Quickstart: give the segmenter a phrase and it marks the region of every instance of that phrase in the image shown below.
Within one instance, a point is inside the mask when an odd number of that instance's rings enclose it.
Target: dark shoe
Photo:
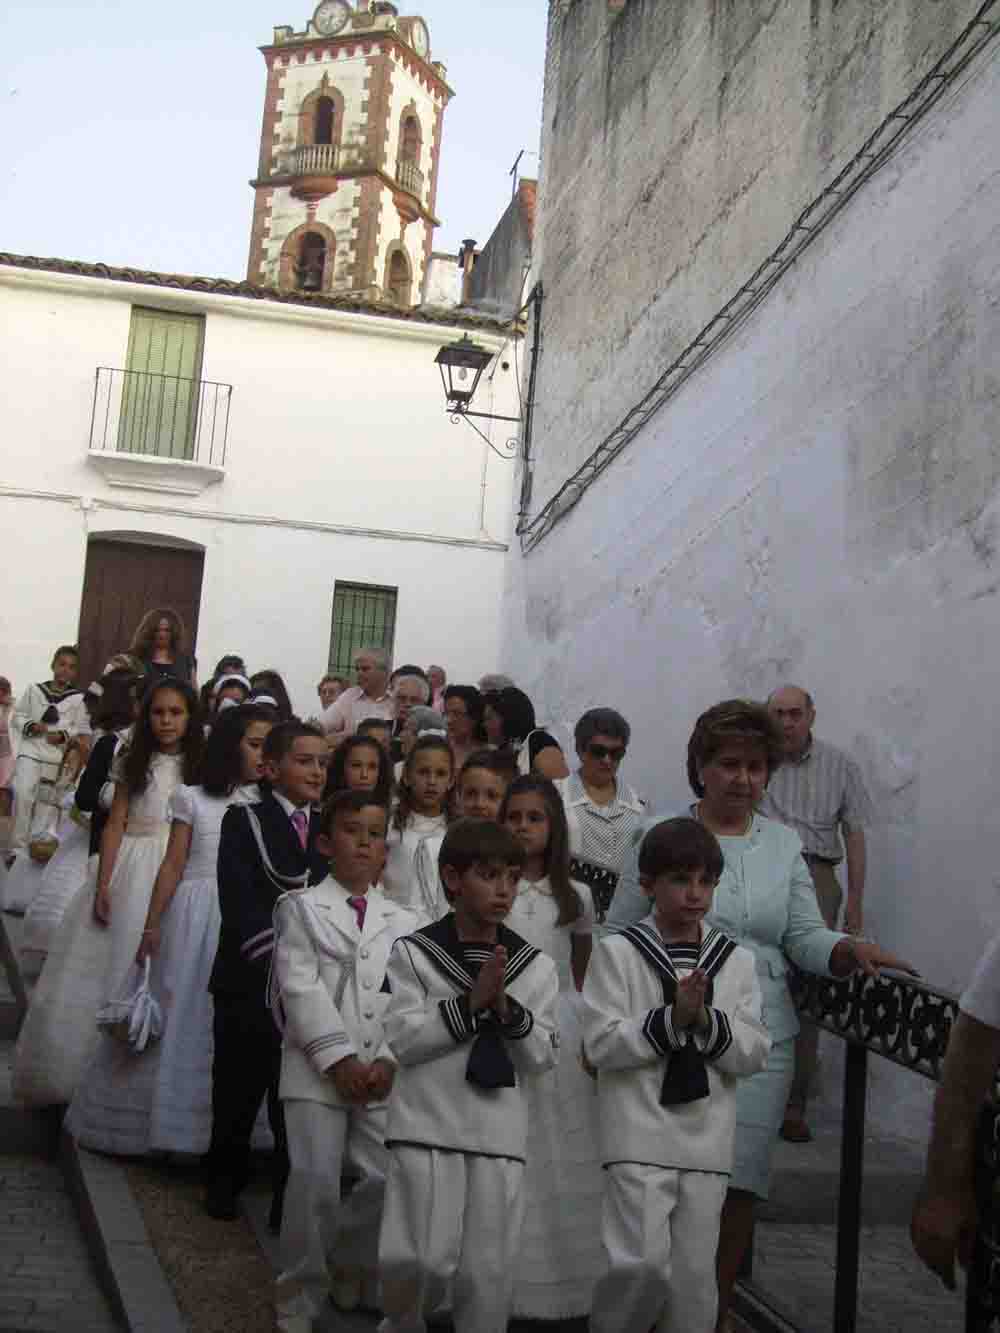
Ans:
[[[780,1130],[781,1137],[787,1142],[801,1144],[811,1142],[813,1137],[809,1127],[801,1114],[787,1111]]]
[[[213,1184],[207,1189],[204,1206],[206,1214],[215,1220],[233,1221],[237,1219],[239,1215],[237,1197],[227,1184]]]

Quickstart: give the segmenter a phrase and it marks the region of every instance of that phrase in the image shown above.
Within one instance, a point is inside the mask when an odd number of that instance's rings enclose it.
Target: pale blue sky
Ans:
[[[252,208],[251,180],[257,161],[266,67],[257,47],[270,41],[274,25],[288,24],[301,31],[316,5],[312,0],[173,0],[167,4],[98,0],[7,0],[0,8],[0,134],[6,146],[0,194],[0,250],[230,278],[244,277]],[[431,33],[431,57],[444,61],[455,96],[446,111],[435,248],[453,250],[470,235],[483,244],[510,198],[509,169],[520,149],[538,150],[547,0],[416,0],[399,4],[400,13],[422,13]],[[537,156],[523,158],[523,175],[537,175]]]

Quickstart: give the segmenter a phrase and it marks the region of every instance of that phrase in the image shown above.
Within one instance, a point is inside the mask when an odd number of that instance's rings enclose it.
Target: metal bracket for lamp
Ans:
[[[515,423],[523,429],[525,449],[530,441],[534,386],[539,346],[538,326],[542,299],[542,285],[538,282],[512,322],[512,330],[523,313],[532,306],[535,312],[535,338],[532,350],[529,396],[521,415],[513,416],[471,410],[471,404],[485,369],[494,359],[495,354],[471,339],[467,332],[458,340],[439,349],[435,361],[438,366],[446,399],[446,410],[453,425],[464,419],[499,457],[511,460],[517,453],[519,441],[516,436],[507,439],[499,449],[476,424],[472,418]]]

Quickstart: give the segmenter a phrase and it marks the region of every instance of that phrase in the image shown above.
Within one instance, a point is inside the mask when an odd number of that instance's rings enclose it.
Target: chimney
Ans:
[[[464,239],[458,257],[458,264],[463,273],[461,291],[461,299],[460,304],[465,307],[469,302],[469,292],[472,272],[477,258],[476,243],[475,239]]]

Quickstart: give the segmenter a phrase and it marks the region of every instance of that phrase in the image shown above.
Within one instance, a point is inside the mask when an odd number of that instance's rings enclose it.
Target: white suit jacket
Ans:
[[[380,886],[369,889],[363,930],[359,931],[356,915],[348,901],[349,891],[330,876],[319,884],[283,895],[276,904],[272,989],[284,1026],[280,1096],[345,1107],[327,1070],[352,1054],[367,1064],[378,1058],[395,1062],[383,1036],[382,1017],[389,996],[383,989],[388,956],[396,939],[413,931],[418,923],[413,913],[387,900]]]

